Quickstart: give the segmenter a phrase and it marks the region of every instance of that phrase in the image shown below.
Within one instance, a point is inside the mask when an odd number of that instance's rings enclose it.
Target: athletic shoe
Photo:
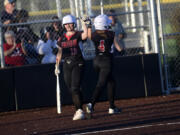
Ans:
[[[92,105],[91,103],[90,103],[86,105],[86,113],[87,111],[86,117],[87,119],[91,119],[92,117],[93,110]]]
[[[84,113],[82,109],[78,109],[75,113],[73,119],[74,120],[81,120],[85,118],[85,117]]]
[[[89,102],[86,106],[86,111],[89,115],[90,114],[93,112],[92,104],[90,103]]]
[[[121,112],[121,110],[117,108],[111,109],[113,108],[109,108],[109,112],[107,113],[112,114],[117,114]]]

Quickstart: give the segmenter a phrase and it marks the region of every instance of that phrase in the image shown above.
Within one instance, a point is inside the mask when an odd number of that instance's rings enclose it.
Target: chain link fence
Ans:
[[[34,64],[47,63],[41,61],[45,57],[44,52],[47,48],[44,51],[41,47],[40,52],[38,46],[43,36],[43,32],[44,28],[47,28],[46,31],[56,23],[61,28],[61,21],[63,16],[67,14],[72,14],[77,17],[81,17],[85,14],[89,15],[92,19],[96,16],[100,14],[109,14],[111,9],[115,10],[115,15],[122,25],[126,34],[125,38],[123,40],[125,48],[125,53],[121,54],[121,56],[129,56],[149,53],[153,53],[154,49],[151,43],[150,34],[149,23],[150,21],[149,8],[147,0],[86,0],[16,0],[15,5],[16,10],[17,8],[19,15],[15,14],[15,19],[11,24],[7,26],[3,25],[1,35],[4,45],[5,43],[5,33],[8,28],[15,28],[15,36],[17,41],[17,37],[20,38],[17,42],[22,43],[21,39],[24,38],[23,43],[26,41],[27,42],[24,46],[25,51],[26,49],[26,54],[23,53],[23,50],[20,51],[25,59],[24,65],[29,64]],[[94,52],[95,50],[92,41],[87,41],[82,44],[82,51],[85,59],[92,59],[94,56]],[[54,51],[56,41],[52,41],[49,45],[50,46],[49,50]],[[0,0],[0,6],[4,7],[4,0]],[[10,66],[12,65],[5,62],[6,66]],[[1,14],[5,8],[2,8],[1,8]],[[78,29],[80,29],[80,23],[78,23]],[[54,62],[55,56],[53,60],[48,62]],[[4,23],[1,17],[1,23]],[[9,48],[5,47],[3,51]],[[58,15],[58,19],[54,17]],[[55,34],[61,33],[60,31]],[[25,31],[25,34],[21,34]],[[22,11],[24,9],[21,13],[18,11]],[[18,49],[15,51],[18,52]],[[1,63],[2,66],[2,60]]]
[[[167,65],[168,77],[167,79],[168,81],[168,86],[167,86],[171,91],[171,89],[174,90],[179,87],[180,87],[180,13],[179,15],[180,7],[180,1],[176,0],[178,1],[167,0],[166,2],[168,3],[164,4],[161,4],[161,13],[162,25],[163,33],[164,39],[163,37],[164,45],[164,53],[166,57],[165,61]],[[162,0],[161,1],[162,3]]]

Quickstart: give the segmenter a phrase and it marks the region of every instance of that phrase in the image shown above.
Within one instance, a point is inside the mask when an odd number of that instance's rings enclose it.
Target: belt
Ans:
[[[99,53],[96,55],[101,56],[111,56],[111,54],[109,53]]]
[[[98,53],[98,55],[106,55],[103,53]]]

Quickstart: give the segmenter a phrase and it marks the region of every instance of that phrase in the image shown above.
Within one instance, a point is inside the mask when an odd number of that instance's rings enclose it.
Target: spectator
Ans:
[[[38,52],[37,54],[36,50],[34,46],[34,43],[38,41],[39,37],[33,32],[29,25],[21,25],[17,27],[17,38],[16,42],[18,43],[22,43],[27,54],[25,60],[26,58],[26,64],[35,64],[39,63],[38,59],[39,57]],[[23,9],[19,11],[18,10],[17,17],[17,22],[19,23],[23,23],[27,22],[29,16],[27,11]]]
[[[115,33],[116,38],[117,36],[118,44],[121,45],[121,48],[126,48],[125,47],[125,45],[123,39],[125,38],[126,34],[123,27],[121,23],[117,18],[115,15],[116,15],[116,14],[115,10],[112,9],[110,10],[108,16],[109,14],[109,19],[112,20],[111,27],[112,31],[116,32]],[[113,45],[113,52],[115,56],[120,56],[125,55],[125,50],[123,49],[123,51],[119,52]]]
[[[43,55],[43,57],[41,61],[41,63],[45,64],[46,63],[55,63],[56,61],[56,55],[55,55],[57,52],[55,54],[54,50],[58,51],[57,46],[56,48],[56,43],[57,43],[55,39],[54,41],[54,39],[51,27],[45,27],[47,28],[42,28],[40,31],[41,35],[41,39],[39,41],[37,46],[37,50],[38,54]]]
[[[17,38],[18,42],[22,41],[20,40],[22,36],[23,36],[28,43],[33,44],[34,42],[38,42],[39,37],[36,35],[30,27],[31,26],[27,24],[25,25],[21,25],[17,27]],[[19,11],[18,11],[17,15],[16,19],[17,17],[17,22],[20,23],[26,23],[29,17],[28,12],[26,10],[22,9]]]
[[[4,0],[4,6],[6,8],[2,11],[1,16],[1,22],[4,24],[8,24],[15,23],[16,21],[16,16],[18,11],[19,10],[15,9],[15,6],[16,0]],[[3,30],[4,33],[6,30],[14,30],[12,31],[16,32],[16,27],[14,26],[10,26],[12,27],[5,27]]]
[[[54,36],[55,41],[56,40],[63,35],[63,30],[64,32],[61,21],[57,21],[59,22],[53,22],[51,26]],[[57,20],[60,19],[56,16],[53,16],[52,18],[53,20]]]
[[[39,63],[38,59],[39,57],[37,56],[39,56],[33,44],[38,41],[38,37],[32,30],[29,25],[21,25],[17,27],[17,43],[22,43],[27,54],[25,60],[26,58],[26,64],[35,64]],[[27,22],[27,20],[29,16],[27,11],[23,9],[19,11],[18,10],[17,17],[17,22],[19,23],[23,23]]]
[[[25,63],[26,64],[36,64],[40,63],[39,57],[40,57],[35,48],[34,45],[25,41],[20,42],[22,43],[26,52]]]
[[[4,48],[5,64],[8,66],[20,66],[25,64],[25,60],[26,50],[25,52],[24,48],[21,43],[16,44],[18,43],[15,42],[15,35],[13,31],[8,31],[5,33],[5,37],[6,43],[3,44]]]

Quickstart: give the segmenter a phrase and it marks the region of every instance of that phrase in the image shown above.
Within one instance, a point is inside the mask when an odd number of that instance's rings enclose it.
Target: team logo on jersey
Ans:
[[[104,43],[105,41],[104,40],[100,40],[100,44],[99,44],[98,48],[100,52],[105,52],[105,47]]]
[[[78,45],[77,43],[77,39],[73,39],[75,40],[71,40],[62,42],[61,43],[62,48],[69,48],[74,47]]]

